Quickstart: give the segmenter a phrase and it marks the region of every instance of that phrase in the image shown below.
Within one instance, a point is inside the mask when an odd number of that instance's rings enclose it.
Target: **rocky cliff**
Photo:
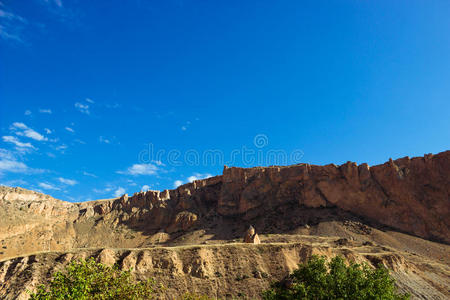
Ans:
[[[115,210],[123,211],[127,214],[120,217],[120,222],[136,225],[145,221],[147,231],[165,229],[168,233],[183,230],[187,230],[191,225],[212,214],[223,217],[237,217],[245,221],[263,218],[278,208],[287,206],[301,208],[338,208],[363,218],[374,224],[385,225],[401,231],[427,239],[450,243],[450,150],[436,155],[428,155],[411,159],[407,157],[387,162],[381,165],[370,167],[366,164],[359,165],[349,162],[340,166],[333,165],[319,166],[304,164],[284,167],[232,168],[225,167],[222,175],[203,180],[195,181],[170,191],[150,191],[136,194],[131,197],[124,196],[117,200],[94,202],[82,206],[93,214],[103,216]]]
[[[121,247],[125,245],[132,247],[148,246],[156,243],[169,243],[191,229],[200,228],[206,229],[217,237],[226,239],[233,238],[242,233],[250,224],[257,225],[258,231],[264,233],[284,232],[309,224],[318,224],[324,220],[356,218],[361,222],[380,228],[386,227],[427,239],[450,243],[450,150],[439,154],[413,158],[402,158],[371,167],[366,164],[347,163],[340,166],[333,165],[319,166],[304,164],[283,167],[231,168],[225,167],[222,175],[183,185],[174,190],[139,192],[130,197],[124,194],[121,198],[78,203],[69,203],[38,193],[18,188],[0,188],[0,197],[0,259],[29,252],[47,250],[64,250],[83,247]],[[115,233],[105,241],[100,238],[109,232]]]
[[[144,192],[118,198],[70,204],[39,193],[19,188],[0,187],[0,297],[10,299],[27,298],[25,288],[32,289],[73,258],[91,256],[104,263],[117,263],[124,268],[133,267],[137,278],[154,277],[169,286],[166,298],[172,299],[187,291],[204,292],[212,296],[238,296],[245,289],[245,295],[255,296],[274,279],[279,279],[314,252],[330,256],[341,254],[352,260],[363,261],[374,264],[381,262],[392,269],[401,289],[412,293],[414,298],[447,299],[450,295],[448,288],[450,273],[450,150],[439,154],[413,158],[402,158],[371,167],[349,162],[340,166],[333,165],[319,166],[304,164],[283,167],[233,168],[225,167],[222,175],[183,185],[174,190]],[[253,225],[261,239],[261,245],[239,245],[249,225]]]

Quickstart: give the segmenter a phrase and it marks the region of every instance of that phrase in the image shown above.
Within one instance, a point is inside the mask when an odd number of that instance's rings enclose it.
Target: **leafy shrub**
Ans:
[[[91,259],[74,261],[67,266],[63,272],[57,272],[48,284],[39,286],[36,292],[32,294],[30,299],[35,300],[78,299],[100,299],[104,300],[111,299],[150,299],[154,296],[155,284],[153,280],[149,280],[136,283],[132,281],[130,271],[120,271],[117,265],[110,267],[96,262],[92,257]]]
[[[270,289],[266,290],[263,294],[263,299],[268,300],[313,299],[409,299],[409,295],[397,294],[394,282],[387,269],[380,265],[375,269],[370,268],[367,264],[360,265],[353,262],[347,267],[342,257],[335,257],[328,263],[324,257],[313,256],[306,264],[302,264],[291,274],[285,279],[279,282],[273,283]]]

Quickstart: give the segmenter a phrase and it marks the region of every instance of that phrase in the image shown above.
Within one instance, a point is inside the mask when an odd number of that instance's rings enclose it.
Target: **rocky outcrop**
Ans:
[[[318,166],[306,164],[281,167],[224,168],[223,175],[189,183],[172,190],[143,192],[114,199],[77,203],[64,202],[45,195],[17,188],[0,188],[0,258],[44,250],[64,250],[83,247],[120,247],[124,244],[130,247],[167,242],[181,233],[200,227],[217,233],[220,226],[224,227],[227,221],[257,224],[260,231],[266,226],[278,226],[277,222],[284,222],[294,229],[300,216],[294,214],[310,209],[340,209],[373,224],[377,224],[427,239],[450,243],[450,150],[439,154],[413,158],[406,157],[370,167],[366,164],[347,163],[340,166],[332,165]],[[272,216],[276,222],[265,222],[267,216]],[[98,238],[110,234],[107,240]],[[274,228],[280,232],[285,229]]]
[[[244,243],[260,244],[261,243],[258,235],[255,230],[253,226],[250,225],[245,234],[243,239]]]
[[[50,217],[52,218],[65,217],[67,212],[73,211],[75,208],[74,204],[56,199],[51,196],[17,187],[13,188],[2,186],[0,186],[0,206],[3,207],[10,205],[16,209],[29,212],[31,214],[38,215],[42,217]]]
[[[171,227],[180,220],[179,213],[183,211],[192,213],[201,218],[212,211],[224,217],[239,217],[245,220],[251,220],[264,215],[282,205],[291,205],[308,208],[318,208],[337,207],[373,222],[391,227],[404,232],[428,239],[450,242],[450,169],[450,150],[436,155],[429,154],[422,157],[411,158],[406,157],[370,167],[366,164],[359,165],[349,162],[340,166],[333,165],[319,166],[305,164],[283,167],[233,168],[224,168],[223,175],[183,185],[175,190],[159,192],[150,191],[136,194],[126,200],[122,198],[109,203],[97,204],[93,209],[100,214],[119,208],[131,212],[135,209],[136,213],[130,218],[137,222],[144,220],[151,220],[150,227],[157,229]]]
[[[235,168],[225,168],[222,178],[222,187],[217,209],[221,215],[240,215],[245,219],[251,219],[283,204],[290,203],[306,207],[337,207],[368,219],[420,237],[450,242],[450,171],[450,150],[436,155],[428,155],[411,159],[407,157],[390,161],[381,165],[370,167],[366,164],[359,165],[349,162],[340,166],[333,165],[319,166],[305,164],[286,167],[253,168],[249,169]]]

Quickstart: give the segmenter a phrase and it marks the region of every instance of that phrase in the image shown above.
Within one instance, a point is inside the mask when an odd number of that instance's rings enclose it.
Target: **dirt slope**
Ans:
[[[448,289],[450,285],[450,270],[448,263],[440,262],[418,255],[398,251],[389,247],[347,241],[337,238],[321,238],[305,236],[289,236],[297,242],[274,242],[279,236],[265,238],[265,243],[258,245],[234,243],[217,245],[162,247],[135,249],[80,249],[67,252],[45,252],[0,262],[0,281],[4,282],[0,289],[0,297],[8,299],[27,299],[26,289],[31,289],[48,277],[51,272],[60,269],[72,259],[94,257],[99,261],[108,264],[118,263],[122,268],[134,268],[133,274],[139,279],[153,277],[167,288],[164,298],[173,299],[187,292],[195,292],[221,298],[227,298],[245,296],[258,299],[261,290],[267,288],[271,281],[280,279],[295,268],[299,262],[305,261],[311,254],[325,255],[330,257],[339,254],[351,260],[375,264],[382,263],[391,269],[402,291],[406,291],[419,299],[445,299],[450,296]]]

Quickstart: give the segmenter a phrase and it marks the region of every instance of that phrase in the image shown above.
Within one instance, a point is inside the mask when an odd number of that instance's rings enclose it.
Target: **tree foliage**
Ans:
[[[313,299],[409,299],[409,295],[398,294],[395,287],[394,280],[390,275],[388,270],[381,265],[374,269],[365,264],[361,265],[354,263],[347,266],[343,258],[336,256],[329,262],[323,257],[313,256],[307,263],[299,265],[297,269],[284,280],[272,284],[271,288],[267,290],[263,293],[263,299],[268,300]]]
[[[64,271],[55,273],[48,285],[43,285],[39,286],[36,292],[31,295],[31,300],[42,300],[77,299],[81,300],[94,299],[103,299],[101,300],[114,299],[124,300],[133,299],[150,299],[154,297],[154,292],[156,287],[154,281],[150,280],[139,282],[132,281],[130,270],[126,271],[120,271],[117,265],[110,267],[96,262],[92,257],[91,259],[74,261],[67,266]]]

